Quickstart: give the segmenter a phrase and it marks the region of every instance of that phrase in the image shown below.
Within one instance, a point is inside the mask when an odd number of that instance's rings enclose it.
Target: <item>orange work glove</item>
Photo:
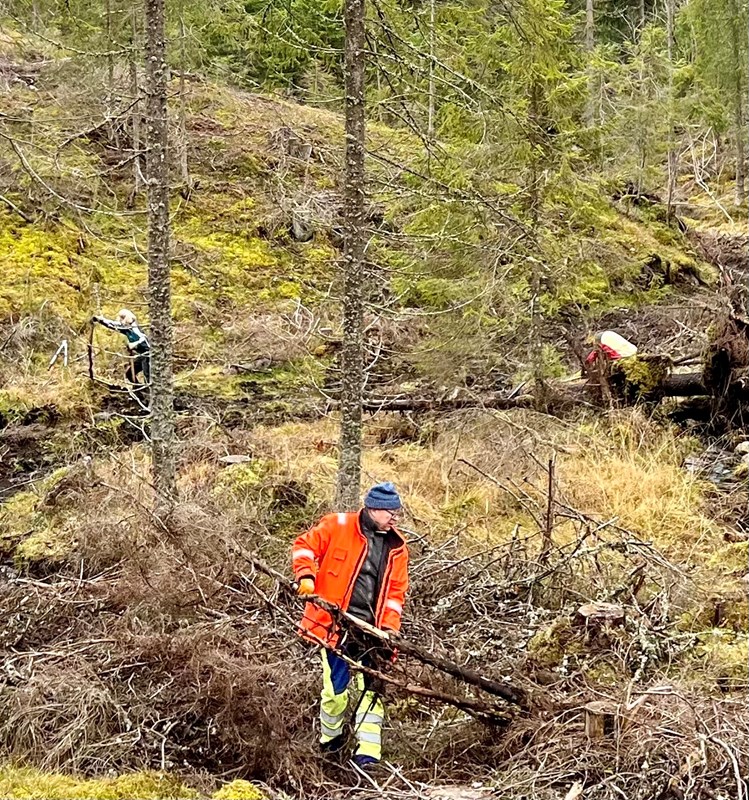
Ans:
[[[303,597],[309,596],[315,594],[315,583],[313,578],[309,577],[306,577],[299,580],[297,587],[297,592],[298,596]]]

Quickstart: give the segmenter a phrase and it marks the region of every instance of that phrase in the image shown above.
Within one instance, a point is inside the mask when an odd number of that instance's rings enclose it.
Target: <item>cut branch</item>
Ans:
[[[311,597],[311,601],[343,620],[350,625],[381,641],[396,647],[403,655],[409,655],[426,664],[515,705],[526,707],[528,701],[525,692],[518,687],[491,679],[436,654],[398,635],[378,629],[356,618],[332,604],[318,597]],[[289,594],[296,598],[292,582],[234,540],[233,545],[235,552],[261,572],[274,580]]]

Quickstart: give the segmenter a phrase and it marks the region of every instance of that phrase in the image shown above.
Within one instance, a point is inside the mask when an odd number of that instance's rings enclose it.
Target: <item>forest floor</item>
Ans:
[[[554,416],[527,409],[371,414],[365,422],[364,481],[394,480],[405,498],[413,577],[403,631],[406,638],[494,679],[512,682],[531,698],[522,709],[499,703],[506,720],[498,724],[394,686],[387,693],[386,759],[392,766],[374,780],[320,757],[316,744],[317,661],[294,633],[301,607],[241,554],[249,549],[286,575],[292,538],[329,508],[335,479],[337,429],[335,412],[337,333],[335,208],[342,121],[334,113],[196,81],[189,86],[187,132],[194,186],[174,203],[180,506],[168,531],[150,513],[149,452],[143,410],[121,384],[122,342],[99,330],[91,341],[96,382],[89,379],[88,321],[94,312],[145,308],[142,218],[76,214],[40,188],[7,153],[2,180],[30,222],[9,207],[0,213],[1,254],[0,330],[0,647],[0,796],[22,798],[350,798],[592,798],[746,798],[749,751],[747,736],[747,483],[741,472],[740,429],[716,437],[698,425],[676,426],[669,417],[673,402],[606,411],[586,403]],[[550,379],[565,381],[580,371],[572,348],[596,329],[613,327],[647,352],[698,358],[746,267],[747,237],[711,201],[685,182],[680,188],[687,234],[664,226],[655,209],[621,205],[594,182],[548,212],[564,261],[583,256],[549,291],[545,351]],[[377,260],[400,297],[369,319],[373,360],[368,391],[381,396],[509,389],[529,377],[526,306],[501,308],[502,297],[523,296],[522,276],[512,276],[476,314],[452,312],[480,282],[479,298],[495,290],[492,270],[436,283],[412,265],[440,255],[392,243],[421,232],[410,226],[421,211],[385,199]],[[35,151],[35,167],[58,192],[86,203],[109,187],[123,209],[129,189],[114,143],[91,131],[53,161]],[[21,56],[13,39],[6,43],[10,114],[33,107],[50,148],[68,140],[71,133],[51,110],[67,103],[94,119],[98,111],[90,96],[70,95],[70,80]],[[493,705],[495,699],[406,655],[392,667],[396,680]],[[372,127],[373,150],[407,160],[409,137],[379,122]],[[317,209],[315,237],[303,244],[288,235],[294,211],[308,201]],[[311,161],[288,156],[288,129],[313,147]],[[590,603],[608,603],[612,618],[585,616]],[[68,361],[49,362],[64,339],[69,345]],[[395,182],[401,168],[377,177]],[[34,63],[34,90],[24,80]]]

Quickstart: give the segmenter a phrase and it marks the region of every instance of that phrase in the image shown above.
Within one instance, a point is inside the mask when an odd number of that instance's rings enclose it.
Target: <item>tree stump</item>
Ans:
[[[594,701],[589,703],[584,707],[585,733],[590,742],[599,741],[609,737],[615,736],[618,726],[618,715],[616,705],[608,701]]]
[[[601,602],[591,602],[583,605],[578,608],[577,613],[578,617],[588,626],[592,626],[603,627],[604,625],[613,626],[618,626],[623,624],[625,619],[625,612],[622,606],[616,604]]]

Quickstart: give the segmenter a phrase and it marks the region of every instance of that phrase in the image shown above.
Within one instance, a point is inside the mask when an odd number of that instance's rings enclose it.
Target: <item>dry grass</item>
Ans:
[[[460,525],[473,532],[478,539],[508,536],[516,523],[533,525],[516,498],[527,491],[541,511],[545,497],[547,459],[555,453],[559,491],[569,504],[603,520],[616,517],[621,527],[630,528],[688,566],[701,565],[721,542],[725,528],[710,516],[707,499],[710,487],[683,469],[683,459],[699,444],[681,436],[677,429],[650,422],[640,411],[626,411],[610,422],[592,420],[580,428],[527,412],[504,414],[461,413],[439,426],[439,434],[423,442],[425,431],[417,429],[410,434],[418,440],[379,447],[373,443],[385,437],[388,426],[397,427],[397,418],[369,423],[363,466],[364,482],[394,480],[402,491],[412,518],[439,537]],[[316,503],[331,503],[336,468],[335,449],[337,430],[334,420],[313,423],[296,423],[278,427],[255,429],[250,438],[250,447],[271,460],[284,475],[311,487]],[[502,488],[457,461],[461,458],[472,462],[500,481]]]
[[[683,466],[684,458],[699,446],[696,441],[683,438],[677,429],[661,426],[645,418],[640,411],[622,413],[615,422],[595,425],[585,445],[569,456],[561,456],[559,470],[563,487],[576,507],[587,509],[607,518],[617,517],[623,526],[637,531],[687,566],[703,564],[707,556],[721,543],[724,530],[708,513],[707,500],[709,486],[686,471]]]

